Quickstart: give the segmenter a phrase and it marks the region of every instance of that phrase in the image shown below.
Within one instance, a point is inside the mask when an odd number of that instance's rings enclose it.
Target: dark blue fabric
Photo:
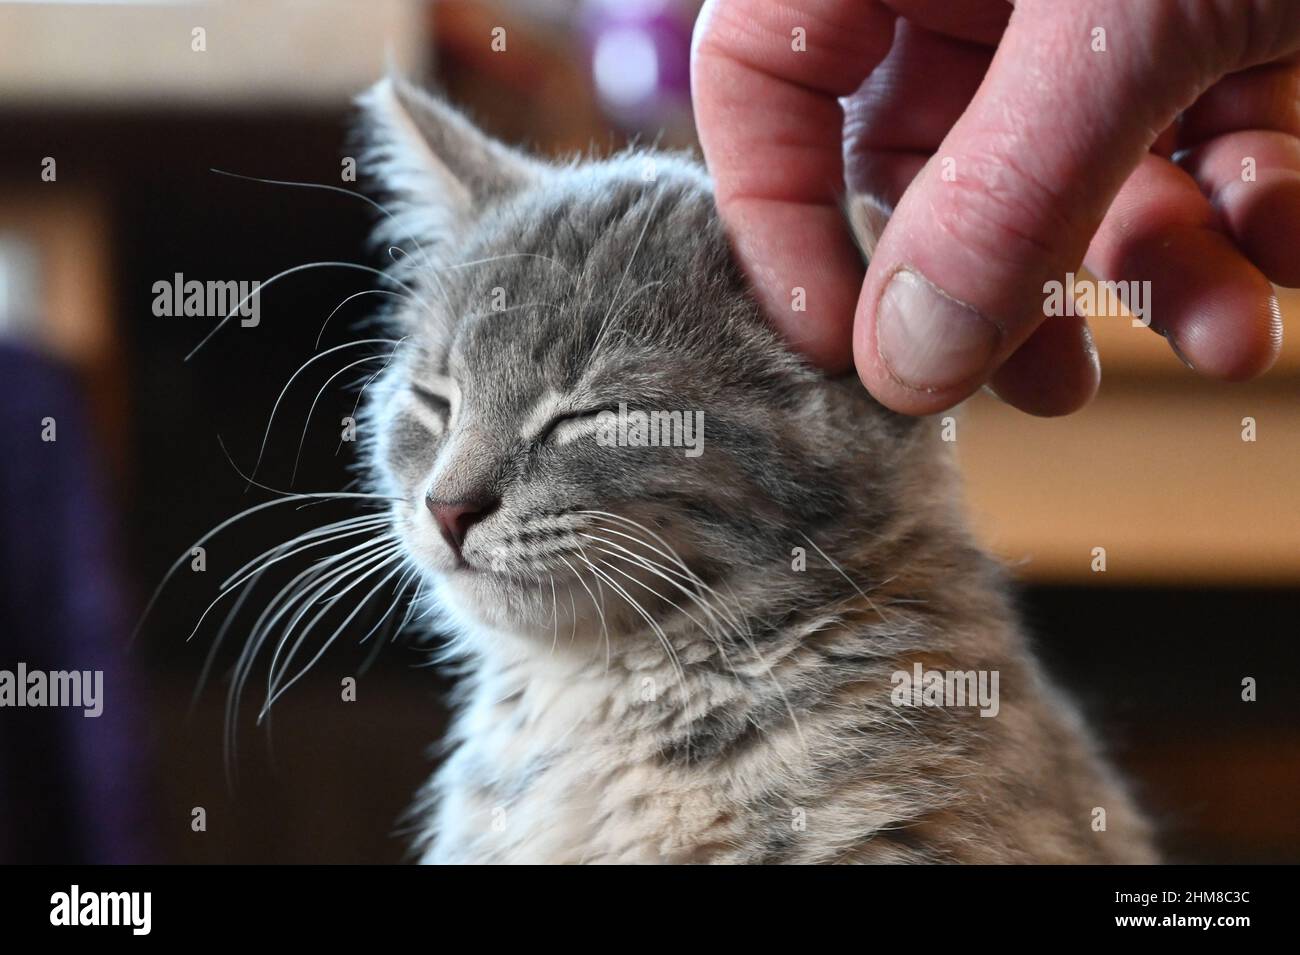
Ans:
[[[79,708],[0,709],[0,861],[101,863],[144,861],[141,841],[144,769],[139,730],[143,710],[125,651],[126,631],[120,572],[101,461],[96,455],[82,395],[73,374],[53,359],[12,344],[0,344],[0,669],[15,671],[20,660],[33,670],[103,670],[103,713],[87,719]],[[57,441],[42,441],[43,418],[56,420]]]

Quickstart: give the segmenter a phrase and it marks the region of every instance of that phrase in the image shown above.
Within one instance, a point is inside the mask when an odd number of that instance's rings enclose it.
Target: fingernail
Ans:
[[[901,268],[890,280],[881,298],[877,315],[877,349],[894,378],[907,387],[917,390],[935,390],[960,384],[984,371],[992,361],[1001,337],[999,329],[975,310],[944,294],[918,273]]]

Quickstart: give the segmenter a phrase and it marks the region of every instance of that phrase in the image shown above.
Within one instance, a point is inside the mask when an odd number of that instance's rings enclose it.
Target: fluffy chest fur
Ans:
[[[622,661],[606,670],[603,661],[579,668],[554,660],[537,659],[501,668],[487,663],[473,681],[475,687],[455,730],[460,742],[433,786],[438,809],[430,819],[432,844],[425,861],[446,862],[478,861],[524,863],[651,863],[693,860],[705,845],[734,837],[734,797],[702,781],[689,767],[670,767],[663,762],[661,749],[674,718],[671,708],[655,699],[658,687],[675,685],[673,672],[660,661],[645,660],[639,669],[626,669]],[[708,690],[696,688],[702,705]]]
[[[1106,768],[1090,750],[1076,717],[1024,656],[1010,632],[938,634],[939,620],[882,620],[880,603],[856,601],[767,638],[766,651],[743,662],[721,660],[716,646],[687,632],[670,634],[677,662],[658,649],[579,664],[560,647],[542,656],[525,646],[511,661],[480,659],[469,679],[449,758],[425,794],[425,861],[518,863],[1137,862],[1152,859],[1144,824]],[[896,674],[917,665],[960,661],[998,667],[1009,691],[995,721],[969,711],[901,709],[890,698]],[[1097,807],[1108,813],[1106,831],[1091,826]]]

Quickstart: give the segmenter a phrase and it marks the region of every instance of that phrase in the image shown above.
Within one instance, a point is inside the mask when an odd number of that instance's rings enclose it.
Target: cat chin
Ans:
[[[490,636],[502,639],[515,649],[541,648],[549,654],[575,652],[584,656],[594,647],[604,648],[611,638],[617,643],[630,621],[623,619],[615,606],[606,607],[603,621],[584,590],[575,587],[577,599],[570,603],[564,583],[560,583],[554,597],[549,583],[538,584],[487,572],[462,570],[432,575],[435,582],[434,597],[449,628],[478,642],[480,638]]]
[[[439,602],[453,623],[467,630],[484,629],[525,637],[541,637],[540,612],[529,612],[541,607],[541,590],[533,585],[507,579],[495,573],[462,568],[438,571],[435,575],[437,582],[436,594]],[[554,631],[550,592],[546,590],[545,636],[549,641]],[[566,607],[564,626],[570,626]]]

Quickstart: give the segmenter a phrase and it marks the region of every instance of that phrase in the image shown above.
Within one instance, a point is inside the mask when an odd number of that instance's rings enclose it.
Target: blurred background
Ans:
[[[614,150],[630,140],[693,144],[687,66],[695,0],[533,0],[424,3],[407,0],[213,3],[0,3],[0,469],[0,669],[103,669],[107,705],[99,720],[66,710],[0,710],[0,861],[367,862],[405,859],[403,810],[436,761],[448,682],[409,641],[341,639],[258,727],[265,670],[255,673],[238,715],[230,782],[223,757],[228,673],[251,616],[240,617],[199,689],[222,613],[187,639],[221,582],[252,557],[320,521],[358,513],[339,501],[261,510],[206,543],[202,572],[188,554],[204,534],[237,512],[275,498],[246,482],[280,389],[314,353],[320,324],[336,309],[320,349],[350,342],[375,304],[369,275],[324,267],[294,274],[262,292],[257,327],[231,326],[186,362],[215,319],[155,315],[155,282],[261,280],[308,261],[381,263],[365,243],[373,212],[363,202],[331,192],[253,182],[211,172],[358,188],[347,176],[353,97],[392,64],[444,90],[493,134],[548,154]],[[1021,606],[1051,671],[1080,698],[1163,830],[1163,844],[1174,861],[1300,862],[1300,406],[1297,296],[1283,293],[1290,342],[1280,363],[1258,383],[1228,386],[1199,381],[1153,334],[1114,317],[1094,323],[1106,374],[1098,401],[1069,420],[1031,420],[981,395],[959,417],[957,442],[979,531],[1019,577]],[[281,490],[334,491],[350,484],[351,448],[338,427],[357,401],[346,350],[308,365],[284,399],[258,479]],[[394,595],[380,590],[346,630],[349,638],[383,625]],[[154,587],[179,556],[183,563],[129,650],[130,634]],[[264,582],[267,598],[307,564],[289,560]],[[296,475],[294,453],[319,389]],[[357,676],[356,701],[343,700],[340,682]],[[1257,681],[1257,700],[1242,701],[1243,679]]]

